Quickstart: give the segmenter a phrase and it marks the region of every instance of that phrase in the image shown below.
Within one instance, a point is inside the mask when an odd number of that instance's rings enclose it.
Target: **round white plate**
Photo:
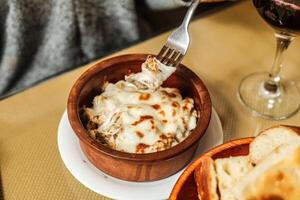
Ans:
[[[143,183],[125,181],[117,179],[105,174],[92,165],[83,153],[79,145],[79,142],[69,123],[66,111],[65,111],[61,119],[58,129],[58,146],[61,157],[66,167],[76,179],[88,188],[97,193],[113,199],[132,200],[150,200],[167,199],[175,183],[184,169],[169,177],[158,181],[148,182],[141,182]],[[194,157],[198,157],[202,153],[211,148],[222,143],[223,143],[223,133],[221,124],[218,116],[215,110],[213,109],[211,120],[205,135],[202,138]]]

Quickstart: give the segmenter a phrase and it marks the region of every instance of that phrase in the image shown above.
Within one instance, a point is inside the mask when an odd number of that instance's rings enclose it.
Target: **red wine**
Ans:
[[[288,34],[294,34],[299,35],[300,33],[300,0],[253,0],[253,3],[256,8],[265,21],[269,24],[279,32],[282,32]]]

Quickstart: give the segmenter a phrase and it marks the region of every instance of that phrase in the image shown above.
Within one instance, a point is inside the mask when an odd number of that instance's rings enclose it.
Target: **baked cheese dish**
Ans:
[[[183,98],[178,89],[162,87],[161,84],[175,71],[175,67],[169,67],[163,64],[154,57],[149,56],[145,63],[142,64],[142,71],[125,77],[125,80],[121,80],[115,83],[107,83],[102,87],[103,92],[93,100],[93,107],[84,107],[84,116],[87,120],[86,126],[90,135],[98,141],[116,150],[132,153],[148,153],[160,151],[167,149],[176,145],[185,139],[196,126],[197,117],[197,113],[194,107],[194,99],[187,97]]]

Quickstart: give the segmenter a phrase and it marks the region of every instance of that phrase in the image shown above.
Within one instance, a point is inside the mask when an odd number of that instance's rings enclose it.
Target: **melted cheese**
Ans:
[[[151,65],[143,63],[142,72],[126,77],[126,81],[122,80],[114,84],[110,83],[106,84],[101,95],[95,97],[93,101],[93,107],[84,109],[87,117],[91,126],[87,126],[89,131],[90,135],[108,146],[117,150],[132,153],[147,153],[160,151],[172,147],[185,139],[196,126],[197,113],[194,109],[194,100],[188,97],[183,99],[177,88],[164,88],[159,86],[171,74],[170,70],[165,70],[165,67],[170,68],[160,63],[157,68],[149,68]],[[150,76],[146,75],[150,73]]]
[[[142,71],[138,73],[129,75],[125,77],[125,79],[128,83],[132,83],[137,86],[140,90],[145,90],[154,91],[161,86],[164,81],[173,73],[175,72],[176,68],[174,67],[167,66],[163,64],[154,57],[150,56],[148,56],[147,60],[141,65]]]

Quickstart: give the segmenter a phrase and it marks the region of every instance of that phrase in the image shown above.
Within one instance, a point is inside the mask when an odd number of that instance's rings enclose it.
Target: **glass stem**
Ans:
[[[280,33],[275,33],[277,44],[275,56],[272,66],[272,67],[269,73],[269,77],[267,81],[265,82],[264,87],[267,91],[271,93],[275,93],[279,92],[278,90],[280,83],[280,76],[279,74],[283,65],[283,63],[282,65],[284,55],[291,42],[293,39],[293,37],[291,36]]]

